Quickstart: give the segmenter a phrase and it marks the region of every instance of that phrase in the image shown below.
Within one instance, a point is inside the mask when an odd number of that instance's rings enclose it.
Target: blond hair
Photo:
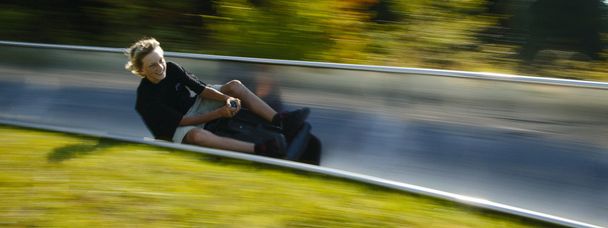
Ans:
[[[125,69],[136,75],[143,77],[140,73],[142,69],[142,64],[143,66],[142,60],[145,56],[152,52],[158,47],[160,47],[160,43],[154,38],[150,37],[146,37],[139,40],[134,43],[127,49],[126,48],[125,54],[129,59],[125,66]]]

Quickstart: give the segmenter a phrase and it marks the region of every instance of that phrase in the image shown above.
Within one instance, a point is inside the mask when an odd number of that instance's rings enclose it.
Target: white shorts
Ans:
[[[225,105],[225,102],[218,101],[206,99],[204,99],[200,96],[198,96],[194,103],[184,116],[185,117],[194,116],[213,111],[222,106]],[[204,128],[204,122],[203,124],[182,126],[178,126],[173,136],[172,141],[178,143],[182,143],[184,138],[189,131],[195,128]],[[219,91],[223,85],[211,85],[210,87],[215,89]]]

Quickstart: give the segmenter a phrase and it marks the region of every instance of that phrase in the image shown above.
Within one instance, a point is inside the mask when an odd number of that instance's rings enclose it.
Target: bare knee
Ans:
[[[192,144],[205,146],[208,142],[209,139],[214,136],[213,133],[210,132],[206,130],[199,128],[194,128],[188,132],[184,138],[183,142],[187,144]]]
[[[231,80],[223,86],[222,85],[221,92],[232,96],[236,96],[242,93],[244,89],[246,89],[244,85],[238,80]]]

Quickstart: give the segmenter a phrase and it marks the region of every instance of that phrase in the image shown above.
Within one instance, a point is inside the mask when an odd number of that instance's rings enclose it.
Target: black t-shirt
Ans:
[[[204,90],[206,84],[177,64],[172,62],[167,62],[166,77],[157,84],[151,82],[145,78],[142,79],[137,90],[136,109],[142,118],[144,122],[155,138],[170,141],[183,116],[193,104],[198,95]]]

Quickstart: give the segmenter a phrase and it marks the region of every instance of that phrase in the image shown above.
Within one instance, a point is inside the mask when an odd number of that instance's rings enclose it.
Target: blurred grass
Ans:
[[[93,226],[116,227],[144,226],[165,227],[172,226],[235,227],[535,227],[548,225],[518,217],[472,208],[449,202],[329,177],[253,163],[155,147],[53,132],[37,131],[0,125],[0,200],[0,226],[29,227],[86,227]]]

